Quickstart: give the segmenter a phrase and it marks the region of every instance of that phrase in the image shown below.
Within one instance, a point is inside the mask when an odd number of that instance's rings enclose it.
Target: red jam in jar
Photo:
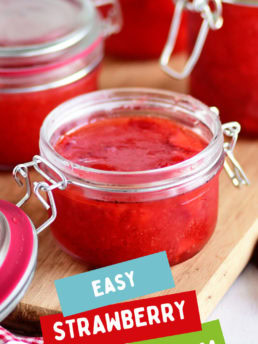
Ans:
[[[245,1],[225,1],[223,4],[223,13],[224,23],[221,29],[209,31],[203,50],[197,63],[190,77],[190,84],[191,94],[211,106],[217,106],[220,110],[220,114],[222,121],[229,121],[236,120],[241,124],[242,130],[245,135],[258,137],[258,58],[258,46],[257,42],[258,34],[258,1],[249,2],[249,4],[245,4]],[[188,31],[191,50],[196,40],[196,32],[201,20],[199,15],[189,13],[188,20]]]
[[[208,107],[188,96],[163,91],[139,89],[122,89],[101,91],[78,97],[58,107],[46,119],[41,130],[40,148],[42,156],[50,162],[64,174],[70,182],[65,190],[55,190],[54,195],[58,215],[51,227],[53,235],[66,252],[85,261],[91,268],[113,264],[164,250],[167,251],[170,264],[177,264],[191,257],[200,251],[210,238],[216,225],[218,208],[218,188],[219,176],[224,159],[223,144],[223,136],[219,119]]]
[[[169,30],[174,10],[174,5],[172,0],[159,0],[158,2],[155,0],[119,0],[121,7],[123,19],[123,25],[121,31],[117,34],[109,38],[106,43],[106,49],[107,53],[120,57],[125,58],[145,59],[158,58],[165,44]],[[186,33],[185,18],[179,33],[179,41],[176,47],[176,51],[179,52],[184,50],[186,46]]]
[[[107,29],[94,6],[90,0],[34,0],[32,5],[30,0],[14,0],[10,1],[0,0],[0,110],[1,114],[0,125],[0,169],[10,169],[21,161],[30,160],[34,154],[38,153],[39,130],[44,119],[48,113],[61,103],[71,98],[97,89],[100,66],[103,56],[103,35]]]
[[[19,160],[26,161],[30,160],[32,156],[38,152],[39,131],[42,123],[47,114],[61,103],[75,96],[88,92],[96,90],[99,70],[100,67],[96,67],[89,75],[73,83],[56,88],[39,91],[9,93],[0,93],[0,111],[2,115],[0,121],[1,132],[0,139],[0,169],[7,170],[16,165]]]
[[[122,171],[126,172],[150,170],[166,167],[183,161],[190,158],[204,149],[208,145],[201,137],[188,129],[175,123],[170,120],[157,117],[137,116],[127,117],[118,117],[106,119],[85,125],[74,131],[64,134],[55,145],[55,150],[61,155],[67,159],[84,166],[109,171]]]

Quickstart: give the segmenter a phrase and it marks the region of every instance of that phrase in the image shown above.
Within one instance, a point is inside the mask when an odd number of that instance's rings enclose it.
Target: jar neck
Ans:
[[[54,64],[38,66],[29,68],[9,69],[0,69],[0,93],[17,93],[34,92],[64,86],[81,79],[90,73],[99,65],[103,58],[103,40],[100,36],[91,46],[79,54],[75,56],[65,59],[61,59]]]
[[[173,188],[175,193],[181,193],[195,188],[205,183],[220,170],[224,160],[223,135],[219,118],[210,108],[189,96],[163,91],[147,89],[133,89],[106,90],[84,95],[67,102],[57,108],[46,118],[41,129],[40,142],[40,148],[42,156],[59,169],[64,174],[71,184],[105,192],[118,193],[138,193],[155,192]],[[188,127],[209,142],[208,146],[202,151],[190,159],[169,167],[146,171],[130,172],[115,172],[98,170],[81,166],[65,159],[55,152],[54,146],[56,141],[63,131],[79,126],[82,119],[84,124],[102,112],[122,116],[130,114],[130,116],[136,115],[161,116],[170,119]]]

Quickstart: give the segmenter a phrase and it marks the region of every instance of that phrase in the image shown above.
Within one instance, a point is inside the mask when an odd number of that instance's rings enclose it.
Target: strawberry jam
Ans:
[[[95,68],[90,74],[74,83],[55,88],[40,91],[7,93],[2,93],[0,88],[0,113],[2,114],[0,118],[0,127],[2,128],[0,138],[0,169],[5,170],[11,169],[17,164],[22,161],[29,161],[38,151],[39,131],[42,123],[47,114],[57,106],[68,99],[84,93],[96,90],[98,81],[99,68]]]
[[[206,142],[197,135],[189,130],[167,119],[148,117],[117,117],[98,121],[92,124],[84,126],[71,133],[62,136],[56,144],[55,148],[58,153],[67,159],[84,166],[103,170],[132,172],[156,169],[176,164],[190,158],[205,148]]]
[[[92,268],[116,263],[165,250],[167,252],[170,264],[177,264],[191,257],[201,250],[213,233],[217,219],[218,201],[218,184],[219,168],[208,181],[190,191],[182,186],[179,192],[175,193],[171,187],[161,188],[156,191],[150,188],[149,192],[143,193],[140,185],[133,185],[133,192],[125,193],[118,190],[100,191],[97,184],[92,188],[85,188],[79,185],[69,185],[65,191],[54,190],[55,201],[59,215],[51,227],[54,236],[64,249],[70,254],[83,260]],[[75,127],[68,127],[60,132],[60,136],[54,139],[53,147],[59,155],[71,162],[86,168],[89,173],[103,174],[120,173],[122,180],[135,174],[148,171],[158,173],[185,162],[194,157],[207,147],[208,142],[188,127],[168,118],[156,116],[132,116],[126,115],[101,119]],[[174,174],[169,174],[172,179]]]
[[[257,110],[258,106],[258,46],[257,42],[258,32],[258,6],[244,6],[242,1],[242,5],[223,3],[223,12],[224,24],[222,28],[214,31],[210,30],[199,60],[192,73],[190,81],[191,94],[211,106],[217,106],[220,111],[220,115],[223,122],[232,121],[238,121],[241,125],[243,134],[258,137],[258,114]],[[200,20],[199,16],[195,14],[189,14],[189,26],[188,30],[189,34],[190,51],[196,39],[196,33]]]

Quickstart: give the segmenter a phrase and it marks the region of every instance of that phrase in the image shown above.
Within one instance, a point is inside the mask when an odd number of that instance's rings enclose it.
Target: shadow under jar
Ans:
[[[199,252],[211,237],[216,225],[218,209],[218,196],[219,176],[225,159],[223,133],[219,118],[211,109],[191,97],[170,92],[147,89],[122,89],[100,91],[78,97],[56,108],[45,120],[41,129],[40,140],[41,155],[45,160],[45,171],[53,180],[58,179],[49,164],[60,172],[69,183],[64,187],[53,191],[58,216],[51,226],[52,233],[64,250],[73,256],[82,259],[92,268],[108,265],[165,250],[172,265],[182,262]],[[164,159],[163,153],[168,151],[168,155]],[[157,166],[151,169],[146,166]]]
[[[39,131],[43,120],[50,111],[63,102],[73,97],[97,89],[100,66],[103,56],[103,44],[104,36],[112,31],[116,31],[116,27],[108,27],[107,21],[100,17],[92,2],[88,0],[33,0],[14,0],[10,1],[0,0],[0,129],[0,169],[5,170],[12,169],[18,162],[30,159],[38,152]]]

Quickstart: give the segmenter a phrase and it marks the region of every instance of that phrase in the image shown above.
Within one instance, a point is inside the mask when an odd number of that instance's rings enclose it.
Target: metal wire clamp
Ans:
[[[36,155],[31,162],[26,163],[18,165],[14,168],[13,173],[15,180],[20,187],[23,187],[24,183],[23,180],[25,180],[26,193],[24,196],[16,205],[20,207],[30,198],[32,193],[31,186],[29,171],[30,168],[34,168],[40,175],[49,182],[43,181],[33,183],[33,192],[44,207],[47,210],[51,209],[51,214],[49,218],[41,225],[36,229],[37,235],[41,232],[52,223],[56,218],[57,212],[55,203],[52,191],[57,188],[61,190],[67,189],[68,182],[65,176],[54,166],[45,159],[40,156]],[[58,179],[55,179],[51,177],[41,168],[40,164],[44,164]],[[47,195],[47,200],[43,197],[41,193],[43,190]]]

